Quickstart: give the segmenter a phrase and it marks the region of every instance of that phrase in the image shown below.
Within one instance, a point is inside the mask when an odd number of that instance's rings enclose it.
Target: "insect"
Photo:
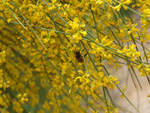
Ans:
[[[83,58],[80,52],[81,51],[75,51],[75,56],[78,61],[79,62],[83,62]],[[85,57],[87,54],[84,55],[84,56]]]

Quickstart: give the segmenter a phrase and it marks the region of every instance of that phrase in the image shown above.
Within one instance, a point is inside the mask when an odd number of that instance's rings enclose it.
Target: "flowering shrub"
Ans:
[[[149,8],[150,4],[147,0],[67,0],[0,0],[0,80],[0,111],[7,113],[17,112],[18,113],[28,112],[33,113],[48,113],[52,112],[57,113],[69,113],[73,112],[77,113],[92,112],[118,113],[119,110],[111,97],[110,89],[115,91],[116,87],[122,93],[121,97],[125,97],[138,112],[138,110],[130,101],[125,94],[125,89],[122,91],[118,85],[119,83],[117,76],[110,73],[107,64],[113,67],[117,71],[118,68],[124,65],[128,66],[129,70],[135,72],[135,68],[139,70],[141,76],[146,76],[148,81],[150,72],[148,58],[149,60],[149,50],[145,44],[149,44],[150,36],[147,31],[150,26],[149,14],[150,10]],[[131,16],[132,12],[141,18],[140,28],[137,27],[137,22]],[[140,53],[139,44],[142,48],[143,53]],[[140,13],[136,12],[136,8]]]

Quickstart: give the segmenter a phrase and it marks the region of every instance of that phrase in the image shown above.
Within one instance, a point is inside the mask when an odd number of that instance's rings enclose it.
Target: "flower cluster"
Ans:
[[[134,68],[138,69],[142,76],[149,75],[150,71],[148,59],[149,50],[146,46],[149,44],[150,36],[147,31],[150,26],[150,22],[149,18],[150,14],[149,4],[148,0],[97,0],[0,0],[0,111],[9,113],[14,112],[21,113],[25,112],[38,113],[44,113],[48,112],[59,113],[69,113],[73,111],[77,113],[84,113],[90,111],[97,113],[101,112],[110,113],[118,113],[119,110],[114,103],[110,93],[108,92],[111,90],[119,89],[119,82],[117,74],[111,71],[113,67],[116,72],[122,66],[127,65],[129,69],[135,72]],[[141,18],[140,25],[137,24],[135,19],[130,17],[130,12],[136,13]],[[141,13],[139,13],[134,10],[135,6]],[[123,95],[124,91],[119,90]]]

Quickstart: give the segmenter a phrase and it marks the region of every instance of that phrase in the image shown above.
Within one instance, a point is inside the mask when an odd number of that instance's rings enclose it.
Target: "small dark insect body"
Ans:
[[[78,61],[79,62],[83,62],[83,58],[80,52],[81,51],[75,51],[75,56]]]

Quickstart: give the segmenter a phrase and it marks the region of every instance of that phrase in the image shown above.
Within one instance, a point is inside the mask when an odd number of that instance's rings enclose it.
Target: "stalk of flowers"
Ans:
[[[5,74],[3,71],[3,68],[2,67],[6,60],[6,51],[1,51],[0,54],[0,90],[1,88],[0,94],[0,98],[1,102],[0,100],[0,106],[4,107],[2,108],[1,109],[2,112],[7,112],[7,110],[10,104],[10,101],[8,97],[10,95],[7,95],[7,92],[10,86],[10,81],[6,78],[5,77],[4,73]]]
[[[7,50],[7,58],[6,65],[1,65],[5,74],[1,74],[3,77],[1,84],[1,96],[8,101],[1,103],[1,110],[4,110],[8,112],[16,112],[20,113],[25,112],[35,112],[39,113],[52,112],[67,112],[69,113],[73,111],[78,112],[94,112],[117,113],[121,109],[118,109],[109,91],[112,90],[118,89],[131,105],[133,107],[138,111],[136,107],[132,104],[125,94],[125,91],[120,89],[118,80],[116,75],[110,72],[110,70],[107,66],[107,64],[113,67],[117,71],[122,66],[127,65],[130,70],[134,72],[137,67],[142,76],[148,76],[150,72],[149,70],[148,53],[149,49],[145,45],[149,40],[149,36],[146,31],[149,27],[149,9],[147,0],[144,1],[120,0],[41,0],[36,1],[30,0],[1,0],[0,3],[0,50]],[[138,29],[135,20],[130,17],[129,11],[135,13],[141,17],[141,29]],[[143,59],[138,44],[140,44],[143,50],[145,61]],[[5,55],[2,54],[0,58],[0,63],[4,63]],[[134,7],[138,8],[141,14],[135,11]],[[132,7],[128,7],[131,3]],[[124,8],[125,14],[122,11]]]

